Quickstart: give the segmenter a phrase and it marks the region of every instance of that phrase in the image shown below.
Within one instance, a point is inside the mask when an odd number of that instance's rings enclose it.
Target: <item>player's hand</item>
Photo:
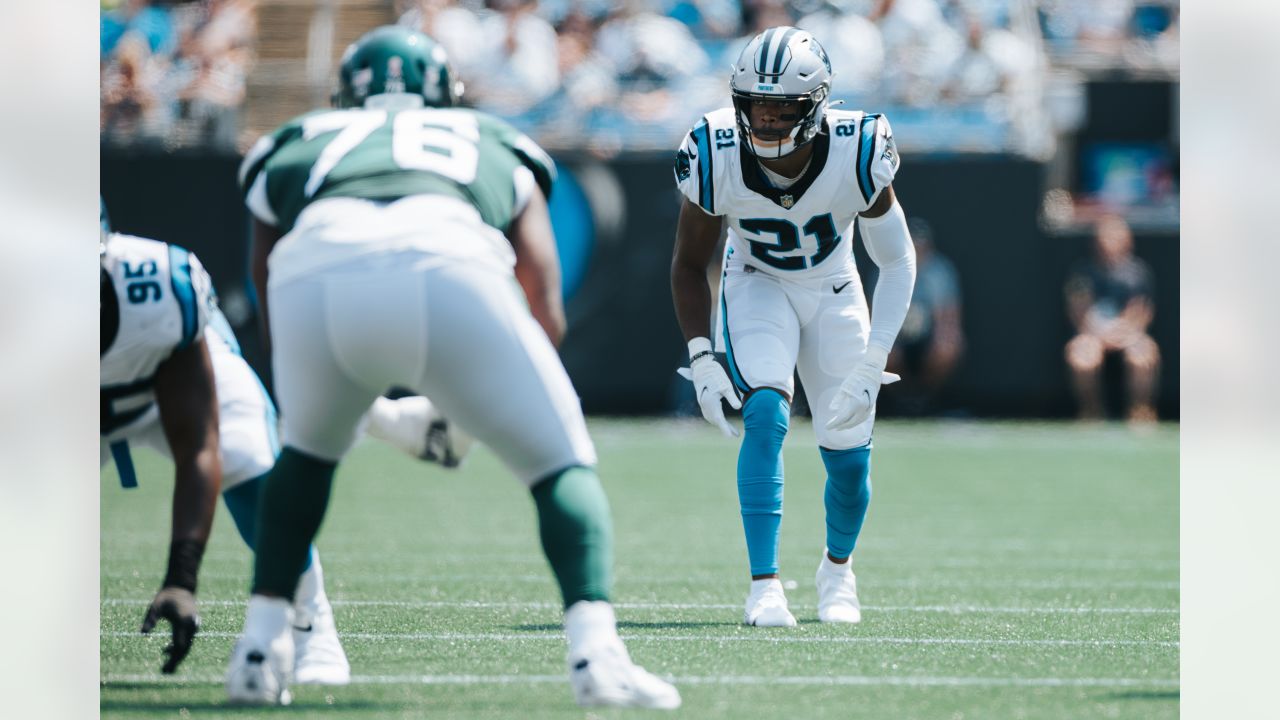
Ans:
[[[893,373],[884,372],[879,364],[873,361],[869,361],[862,364],[843,382],[829,405],[833,415],[825,425],[826,429],[838,431],[852,428],[866,421],[873,411],[881,385],[898,381],[901,377]]]
[[[198,631],[200,624],[195,597],[192,592],[184,588],[172,586],[161,589],[154,598],[145,616],[141,629],[142,634],[149,634],[161,619],[169,620],[172,631],[172,643],[163,651],[167,658],[162,668],[163,673],[172,674],[190,651],[194,637]]]
[[[740,432],[726,420],[721,402],[722,399],[735,409],[741,409],[741,402],[730,380],[724,370],[711,354],[706,354],[699,357],[691,363],[690,368],[679,368],[677,372],[682,376],[692,381],[703,416],[708,422],[717,427],[728,437],[738,437]]]

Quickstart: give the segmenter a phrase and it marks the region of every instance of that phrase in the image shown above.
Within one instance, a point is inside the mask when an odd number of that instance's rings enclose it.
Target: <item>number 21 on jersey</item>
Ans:
[[[752,236],[742,238],[749,243],[751,256],[779,270],[793,271],[802,270],[818,265],[831,255],[842,239],[836,230],[833,216],[829,213],[813,217],[803,225],[804,236],[813,236],[816,240],[816,249],[809,253],[792,254],[802,246],[800,231],[795,224],[789,221],[775,218],[754,218],[741,220],[739,224],[743,232]],[[772,236],[772,241],[763,240],[765,236]]]

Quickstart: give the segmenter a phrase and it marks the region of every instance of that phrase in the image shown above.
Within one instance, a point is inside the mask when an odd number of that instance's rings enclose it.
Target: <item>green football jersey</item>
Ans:
[[[519,166],[529,169],[546,197],[555,178],[554,162],[530,139],[500,119],[469,109],[421,108],[395,111],[369,109],[319,110],[294,118],[263,138],[248,152],[240,168],[240,185],[252,214],[283,232],[291,230],[305,206],[319,199],[337,197],[391,200],[413,195],[434,194],[456,197],[473,205],[485,223],[505,233],[513,218],[518,200],[514,176]]]

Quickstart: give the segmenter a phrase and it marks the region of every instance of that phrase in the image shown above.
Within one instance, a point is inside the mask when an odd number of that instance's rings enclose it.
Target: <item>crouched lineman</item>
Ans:
[[[269,329],[275,383],[283,417],[284,449],[266,482],[254,581],[244,629],[227,670],[227,690],[232,701],[271,704],[289,702],[295,586],[326,510],[336,466],[354,442],[367,409],[389,387],[401,387],[430,398],[442,414],[494,450],[534,496],[543,548],[563,594],[570,684],[578,704],[674,709],[681,702],[677,689],[632,663],[619,636],[611,603],[612,528],[607,501],[593,467],[596,457],[575,392],[554,348],[564,331],[556,253],[546,202],[555,166],[533,142],[493,116],[453,107],[460,92],[442,48],[421,33],[391,26],[375,29],[350,46],[342,60],[336,110],[316,111],[289,121],[250,149],[241,168],[242,189],[254,219],[252,262]]]
[[[168,569],[160,590],[147,612],[141,631],[150,632],[160,618],[171,622],[173,636],[162,671],[172,673],[188,653],[199,623],[195,598],[197,573],[210,530],[219,488],[241,536],[251,549],[255,546],[257,508],[262,479],[275,463],[278,450],[275,410],[260,381],[241,356],[232,331],[218,308],[208,275],[194,255],[177,246],[109,231],[104,205],[102,215],[100,294],[100,401],[101,463],[114,458],[124,488],[137,486],[129,446],[147,446],[172,459],[175,465],[172,536]],[[324,590],[322,568],[314,548],[308,548],[303,571],[294,589],[293,620],[288,632],[297,650],[295,673],[298,682],[335,685],[349,683],[349,666],[336,632],[332,610]]]

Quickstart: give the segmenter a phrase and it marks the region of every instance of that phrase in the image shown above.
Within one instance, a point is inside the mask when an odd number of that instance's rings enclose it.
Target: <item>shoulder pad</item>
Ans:
[[[501,119],[486,113],[476,112],[476,116],[481,127],[489,129],[501,142],[513,152],[524,166],[531,171],[545,198],[550,199],[552,188],[557,176],[555,161],[533,140],[510,124]]]
[[[872,204],[882,188],[891,184],[900,165],[900,161],[891,129],[887,120],[882,114],[863,114],[857,123],[857,132],[856,173],[859,190],[868,206]]]
[[[704,116],[687,134],[675,156],[674,173],[677,185],[683,194],[709,214],[723,214],[716,211],[715,193],[716,175],[728,162],[727,154],[733,152],[738,142],[736,125],[731,108],[721,108]]]

